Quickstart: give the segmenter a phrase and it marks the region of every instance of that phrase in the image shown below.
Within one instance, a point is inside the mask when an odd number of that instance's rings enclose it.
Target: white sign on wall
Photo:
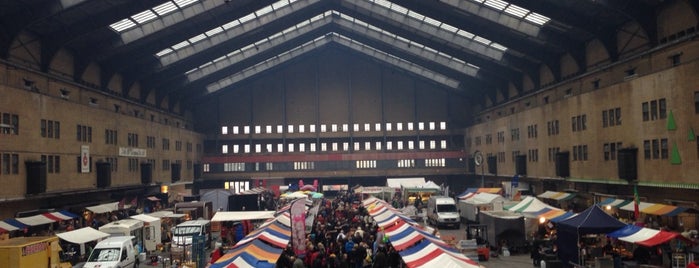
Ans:
[[[119,156],[130,157],[146,157],[147,155],[146,153],[146,149],[133,148],[127,147],[119,147]]]
[[[89,146],[87,145],[82,145],[81,148],[81,161],[80,159],[81,167],[81,173],[89,173],[90,171],[90,157]]]

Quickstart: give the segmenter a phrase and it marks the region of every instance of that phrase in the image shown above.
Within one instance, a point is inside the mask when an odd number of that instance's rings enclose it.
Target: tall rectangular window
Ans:
[[[660,156],[660,151],[659,140],[655,139],[653,140],[652,141],[652,147],[653,159],[658,159]]]
[[[698,114],[699,114],[699,91],[695,91],[694,94],[694,99],[695,113]]]
[[[643,121],[649,121],[650,119],[650,112],[649,103],[647,102],[643,102],[642,105],[642,117]]]
[[[644,159],[648,160],[651,159],[651,145],[650,140],[644,140]]]
[[[666,99],[663,98],[658,100],[658,107],[659,111],[658,111],[660,120],[661,119],[665,119],[667,116],[667,110]]]
[[[228,134],[228,127],[226,126],[222,126],[221,129],[221,134],[226,135],[224,134]]]
[[[658,104],[657,100],[652,100],[650,103],[650,116],[651,120],[655,120],[658,119]]]

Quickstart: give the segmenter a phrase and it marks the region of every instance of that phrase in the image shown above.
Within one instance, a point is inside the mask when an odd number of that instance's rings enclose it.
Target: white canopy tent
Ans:
[[[101,204],[99,205],[86,207],[87,210],[92,211],[92,212],[97,214],[106,213],[119,210],[119,202],[113,202],[111,203]],[[131,206],[127,205],[123,205],[122,209],[128,208]]]
[[[59,238],[71,243],[79,244],[83,244],[87,242],[93,241],[108,237],[110,234],[103,232],[99,231],[91,227],[86,227],[79,229],[56,234]]]
[[[80,254],[83,255],[85,254],[85,243],[92,241],[100,240],[111,235],[97,230],[91,227],[85,227],[80,229],[75,230],[56,234],[59,238],[68,242],[78,244],[80,245]]]
[[[419,178],[388,178],[387,181],[387,186],[389,187],[398,189],[402,188],[406,188],[417,187],[425,185],[425,178],[421,177]]]
[[[253,220],[270,219],[274,218],[275,211],[217,211],[211,220],[212,222],[219,221],[234,221]]]

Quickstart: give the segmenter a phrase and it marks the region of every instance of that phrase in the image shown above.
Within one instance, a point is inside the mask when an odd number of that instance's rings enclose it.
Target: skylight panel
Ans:
[[[167,2],[153,8],[153,11],[159,15],[160,16],[162,16],[168,14],[177,10],[177,6],[172,2]]]
[[[242,24],[248,21],[252,20],[256,18],[254,13],[251,13],[239,19],[239,22]]]
[[[441,21],[436,20],[429,17],[425,17],[424,22],[425,22],[432,25],[439,27],[443,24]]]
[[[468,39],[472,39],[475,35],[469,32],[462,30],[458,30],[456,33],[456,34],[466,38]]]
[[[289,5],[288,1],[277,1],[271,5],[271,7],[273,10],[277,10],[286,6]]]
[[[160,51],[161,52],[156,53],[156,56],[161,57],[170,53],[174,51],[170,48],[167,48]]]
[[[310,22],[309,20],[306,20],[299,22],[298,27],[302,27],[307,25],[311,23]]]
[[[142,24],[149,21],[154,19],[157,18],[157,15],[153,12],[150,10],[145,10],[145,11],[138,13],[130,17],[137,22],[137,23]]]
[[[466,63],[467,65],[471,67],[476,69],[480,69],[480,67],[472,64],[470,63]]]
[[[521,7],[514,5],[510,5],[503,11],[507,13],[515,16],[521,18],[525,17],[530,11]]]
[[[408,10],[407,15],[416,19],[422,21],[426,18],[424,15],[417,13],[413,11]]]
[[[498,50],[502,51],[506,51],[507,49],[507,47],[506,47],[494,42],[492,42],[490,46]]]
[[[283,35],[283,32],[278,32],[274,34],[270,36],[269,35],[269,39],[274,39],[279,37]]]
[[[221,26],[224,30],[228,30],[229,29],[237,26],[241,24],[240,23],[238,20],[234,20]]]
[[[174,1],[180,8],[184,8],[185,7],[193,4],[199,1],[200,0],[174,0]]]
[[[370,25],[363,21],[359,20],[354,20],[356,21],[352,22],[366,28],[370,28],[371,29],[372,27]]]
[[[473,2],[479,3],[483,3],[485,1],[483,0],[470,0]]]
[[[403,42],[408,43],[411,41],[401,36],[396,35],[396,37],[399,41]]]
[[[442,24],[441,28],[452,33],[456,33],[459,29],[451,25],[445,23],[443,24]]]
[[[395,11],[402,14],[406,14],[408,13],[408,9],[402,6],[396,4],[392,4],[390,8]]]
[[[376,3],[377,4],[385,7],[391,9],[391,2],[389,2],[385,0],[373,0],[372,2]]]
[[[451,57],[451,60],[458,62],[458,63],[464,65],[471,66],[473,65],[469,64],[462,60],[455,57]]]
[[[212,63],[216,63],[226,59],[228,57],[225,55],[222,56],[213,60]]]
[[[432,48],[425,46],[421,44],[419,44],[423,49],[433,53],[438,53],[438,51]]]
[[[213,64],[214,63],[210,61],[208,62],[207,62],[200,66],[199,69],[202,69],[208,66]]]
[[[110,26],[114,31],[121,32],[133,27],[137,26],[136,25],[133,21],[128,18],[122,20],[112,24]]]
[[[259,17],[269,13],[273,11],[271,4],[270,6],[267,6],[260,9],[255,12],[254,12],[258,18]]]
[[[204,33],[208,36],[210,37],[215,35],[224,31],[225,30],[221,27],[217,27],[215,28],[210,30]]]
[[[549,21],[551,19],[547,17],[537,13],[532,12],[527,16],[524,19],[528,21],[532,22],[539,25],[543,25]]]
[[[184,41],[183,41],[179,43],[172,46],[172,47],[174,50],[178,50],[182,48],[190,45],[190,43],[186,40]]]
[[[509,3],[499,0],[487,0],[483,3],[486,5],[501,11],[506,8]]]
[[[207,38],[205,34],[200,34],[198,35],[193,37],[187,40],[189,41],[189,42],[193,44],[194,43],[198,42]]]
[[[313,22],[319,20],[320,20],[325,17],[325,14],[320,14],[318,15],[313,17],[309,19],[309,22]]]
[[[488,45],[492,42],[491,41],[482,37],[478,36],[476,36],[472,39],[478,42],[483,44]]]
[[[194,72],[198,70],[199,70],[198,66],[197,68],[192,69],[185,72],[185,75],[189,75],[189,74]]]

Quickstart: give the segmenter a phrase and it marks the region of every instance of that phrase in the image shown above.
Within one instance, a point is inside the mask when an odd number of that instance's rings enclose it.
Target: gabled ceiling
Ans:
[[[196,100],[210,98],[212,93],[235,89],[239,83],[328,45],[347,49],[427,80],[477,101],[495,100],[496,91],[508,98],[508,87],[513,86],[521,93],[524,75],[528,75],[538,88],[538,71],[542,65],[552,69],[556,80],[561,80],[559,64],[561,55],[570,54],[584,73],[585,44],[592,39],[601,41],[614,61],[618,58],[616,35],[620,27],[632,20],[638,23],[651,44],[657,39],[655,12],[663,0],[460,0],[211,0],[9,0],[0,2],[0,57],[8,58],[12,46],[18,46],[17,37],[24,31],[34,34],[41,43],[40,66],[46,72],[60,49],[69,49],[76,56],[74,81],[79,82],[88,65],[95,62],[101,66],[100,89],[127,96],[134,83],[139,83],[142,89],[139,101],[143,102],[153,92],[159,105],[167,97],[170,103],[196,104]],[[123,77],[123,89],[107,89],[109,82],[117,73]]]

